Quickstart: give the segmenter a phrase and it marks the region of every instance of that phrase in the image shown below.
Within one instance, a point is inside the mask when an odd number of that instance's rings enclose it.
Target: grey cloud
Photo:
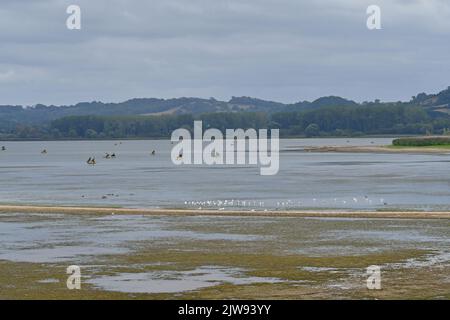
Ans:
[[[39,103],[68,104],[90,100],[119,101],[134,97],[162,97],[195,96],[228,99],[233,95],[247,95],[287,102],[316,98],[324,95],[335,94],[358,100],[381,98],[385,100],[409,99],[411,95],[424,90],[431,92],[448,87],[450,64],[447,57],[450,50],[448,39],[450,32],[450,2],[443,0],[360,0],[162,0],[141,1],[135,0],[70,0],[13,1],[3,0],[0,6],[0,104],[32,104]],[[82,7],[82,31],[70,31],[65,28],[66,7],[74,2]],[[370,31],[365,27],[367,6],[374,3],[381,6],[383,30]]]

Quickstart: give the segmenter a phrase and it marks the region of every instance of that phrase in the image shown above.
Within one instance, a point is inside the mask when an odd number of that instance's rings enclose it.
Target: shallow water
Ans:
[[[243,270],[232,268],[205,266],[194,270],[181,272],[168,271],[139,273],[124,273],[113,276],[104,276],[89,280],[88,283],[93,284],[95,287],[110,291],[117,291],[131,293],[172,293],[190,291],[213,286],[223,283],[229,283],[237,285],[242,285],[256,283],[272,283],[281,282],[280,279],[257,277],[244,277],[240,276]]]
[[[180,250],[209,250],[209,242],[219,242],[225,244],[223,250],[267,253],[304,254],[310,256],[324,256],[357,255],[390,250],[419,249],[441,251],[447,251],[450,246],[450,224],[447,220],[369,219],[304,218],[250,217],[210,217],[206,216],[186,217],[119,215],[98,217],[70,215],[1,214],[0,219],[0,259],[22,262],[77,262],[90,263],[100,256],[104,255],[131,254],[136,251],[170,248],[176,248]]]
[[[171,145],[169,141],[112,141],[2,142],[7,151],[0,151],[0,203],[27,204],[118,206],[136,207],[164,207],[215,208],[220,209],[237,208],[263,210],[276,208],[285,209],[326,208],[349,209],[367,209],[390,208],[436,210],[450,209],[450,180],[449,169],[450,155],[371,154],[283,152],[294,148],[315,145],[388,145],[392,139],[303,139],[281,140],[280,167],[279,173],[274,176],[261,176],[257,166],[174,166],[170,159]],[[96,167],[86,165],[86,159],[93,156],[97,157]],[[116,152],[117,159],[103,159],[104,152]],[[49,154],[42,155],[40,151],[45,148]],[[157,152],[154,157],[149,154],[154,148]]]
[[[176,239],[180,241],[187,239],[201,241],[217,240],[222,241],[257,241],[263,238],[249,234],[236,234],[228,232],[196,232],[188,230],[178,230],[172,227],[177,222],[156,217],[127,216],[87,217],[69,215],[65,216],[18,214],[1,214],[0,219],[0,260],[45,263],[43,262],[88,261],[94,257],[104,255],[122,254],[131,252],[138,241],[152,241]]]

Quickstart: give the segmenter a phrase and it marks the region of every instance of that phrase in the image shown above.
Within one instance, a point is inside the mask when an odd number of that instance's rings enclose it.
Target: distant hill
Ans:
[[[442,91],[437,94],[431,94],[421,93],[416,96],[412,97],[411,103],[422,106],[430,111],[438,112],[448,114],[450,114],[450,87],[446,88],[448,89]]]
[[[248,97],[233,97],[227,104],[231,105],[233,111],[246,111],[275,112],[284,111],[288,108],[293,106],[277,102],[269,101]]]
[[[249,111],[256,112],[260,111],[269,112],[274,112],[281,111],[288,106],[281,103],[270,102],[251,98],[234,98],[227,102],[214,99],[188,98],[166,99],[144,98],[140,99],[133,99],[119,103],[85,102],[70,106],[47,106],[39,104],[33,107],[24,108],[20,106],[0,106],[0,126],[3,120],[12,123],[17,123],[36,124],[47,123],[53,120],[68,116],[97,115],[105,116],[118,115],[154,115],[171,114],[175,115],[188,114],[214,113],[219,112],[234,112]]]
[[[349,107],[363,105],[337,96],[329,96],[320,98],[312,102],[306,101],[288,104],[248,97],[234,97],[228,101],[220,101],[213,98],[207,99],[186,97],[182,98],[168,99],[146,98],[133,99],[118,103],[84,102],[69,106],[48,106],[39,104],[33,107],[11,106],[0,106],[0,129],[9,129],[19,124],[32,125],[39,125],[48,124],[54,120],[69,116],[84,116],[88,115],[103,116],[170,115],[179,115],[188,114],[197,115],[207,113],[263,112],[270,114],[284,112],[293,112],[332,107]],[[406,104],[421,106],[431,114],[450,114],[450,87],[436,94],[419,94]],[[390,105],[377,102],[371,104]]]

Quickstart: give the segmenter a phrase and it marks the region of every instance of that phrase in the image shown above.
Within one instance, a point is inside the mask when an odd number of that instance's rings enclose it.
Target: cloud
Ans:
[[[324,95],[335,94],[358,100],[374,99],[393,100],[406,99],[420,91],[432,92],[448,87],[449,60],[450,4],[447,0],[378,0],[374,1],[330,0],[301,1],[297,0],[157,0],[148,1],[128,0],[67,1],[63,0],[19,1],[3,0],[0,13],[0,104],[68,104],[90,100],[119,101],[134,97],[214,96],[221,99],[227,99],[234,95],[247,95],[287,102],[316,98]],[[67,6],[74,3],[80,5],[82,12],[82,31],[70,31],[65,28]],[[366,28],[366,7],[376,2],[382,9],[382,30],[370,31]]]

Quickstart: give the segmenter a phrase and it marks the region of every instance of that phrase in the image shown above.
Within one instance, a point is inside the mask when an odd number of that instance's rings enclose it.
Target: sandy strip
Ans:
[[[435,148],[425,147],[412,147],[392,148],[384,146],[322,146],[320,147],[305,147],[301,149],[290,149],[286,151],[290,151],[317,152],[320,153],[334,152],[349,153],[389,153],[430,154],[450,154],[450,149]]]
[[[175,216],[253,216],[282,217],[333,217],[362,218],[399,218],[436,219],[450,219],[450,212],[426,212],[404,211],[303,211],[297,211],[293,210],[285,211],[227,211],[223,211],[206,209],[202,210],[196,209],[148,209],[120,208],[94,207],[77,207],[55,206],[31,206],[9,205],[0,205],[0,213],[53,213],[76,214],[108,214],[134,215]]]

